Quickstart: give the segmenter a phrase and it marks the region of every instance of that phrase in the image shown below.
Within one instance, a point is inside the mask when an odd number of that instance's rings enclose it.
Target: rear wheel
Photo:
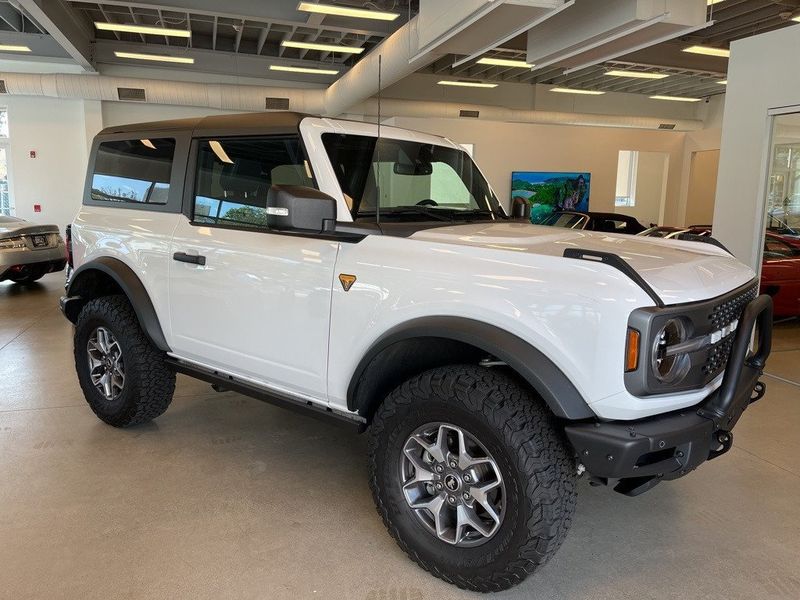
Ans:
[[[450,366],[432,370],[408,380],[385,399],[375,416],[370,429],[370,482],[378,509],[391,534],[412,559],[434,575],[463,588],[482,592],[501,591],[518,583],[554,555],[569,529],[575,505],[575,461],[547,409],[535,395],[504,374],[477,366]]]
[[[134,311],[124,296],[108,296],[92,300],[83,307],[76,324],[74,343],[75,362],[80,384],[88,404],[101,420],[116,427],[127,427],[146,422],[160,416],[170,404],[174,390],[176,375],[164,364],[164,354],[151,344],[140,327]]]

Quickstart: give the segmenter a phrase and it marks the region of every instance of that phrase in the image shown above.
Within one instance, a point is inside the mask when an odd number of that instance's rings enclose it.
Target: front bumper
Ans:
[[[638,495],[662,481],[681,477],[711,458],[715,458],[730,449],[732,442],[731,431],[748,405],[764,396],[765,386],[759,380],[771,348],[772,316],[772,299],[766,295],[761,295],[747,305],[742,315],[720,388],[694,408],[633,421],[582,423],[566,426],[565,432],[576,451],[580,461],[594,481],[607,484],[615,481],[615,490],[628,495]],[[750,355],[751,334],[757,325],[758,343],[755,353]]]

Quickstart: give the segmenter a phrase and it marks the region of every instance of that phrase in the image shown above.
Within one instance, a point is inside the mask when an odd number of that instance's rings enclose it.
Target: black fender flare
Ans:
[[[503,362],[527,382],[542,398],[556,417],[572,420],[597,418],[574,385],[558,366],[543,353],[523,339],[497,326],[467,318],[447,316],[433,316],[416,319],[389,330],[373,344],[359,363],[351,378],[347,393],[348,408],[352,411],[364,412],[369,399],[359,398],[358,387],[362,377],[374,359],[392,345],[405,340],[431,338],[446,339],[471,345]]]
[[[133,270],[121,260],[111,257],[102,256],[85,263],[75,270],[70,279],[69,285],[66,291],[68,300],[76,300],[81,307],[90,299],[82,293],[81,284],[86,274],[96,270],[111,278],[119,287],[132,305],[141,327],[152,343],[159,349],[166,352],[170,351],[154,307],[146,288]],[[77,318],[76,312],[73,319],[70,313],[66,315],[74,322]]]

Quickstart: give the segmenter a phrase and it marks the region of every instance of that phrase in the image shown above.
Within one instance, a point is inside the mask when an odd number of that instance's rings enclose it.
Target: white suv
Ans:
[[[683,475],[731,448],[731,430],[746,407],[765,392],[759,378],[771,346],[771,300],[758,294],[754,272],[713,245],[541,227],[509,220],[479,169],[458,145],[436,136],[376,125],[281,113],[209,117],[105,129],[94,140],[82,208],[71,228],[72,275],[60,308],[75,325],[75,362],[86,401],[101,420],[121,428],[156,418],[170,405],[177,371],[264,400],[326,416],[369,432],[370,483],[379,510],[390,532],[410,557],[431,573],[464,588],[487,592],[513,586],[551,557],[562,542],[573,518],[579,474],[631,496]]]

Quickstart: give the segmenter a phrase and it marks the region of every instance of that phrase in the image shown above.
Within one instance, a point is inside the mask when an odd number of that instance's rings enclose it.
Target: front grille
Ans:
[[[708,319],[712,331],[717,331],[729,325],[740,318],[747,304],[756,298],[758,286],[754,283],[751,287],[713,306],[708,315]],[[705,362],[702,368],[706,381],[711,381],[723,371],[727,364],[735,336],[735,332],[731,332],[723,339],[709,348]]]

